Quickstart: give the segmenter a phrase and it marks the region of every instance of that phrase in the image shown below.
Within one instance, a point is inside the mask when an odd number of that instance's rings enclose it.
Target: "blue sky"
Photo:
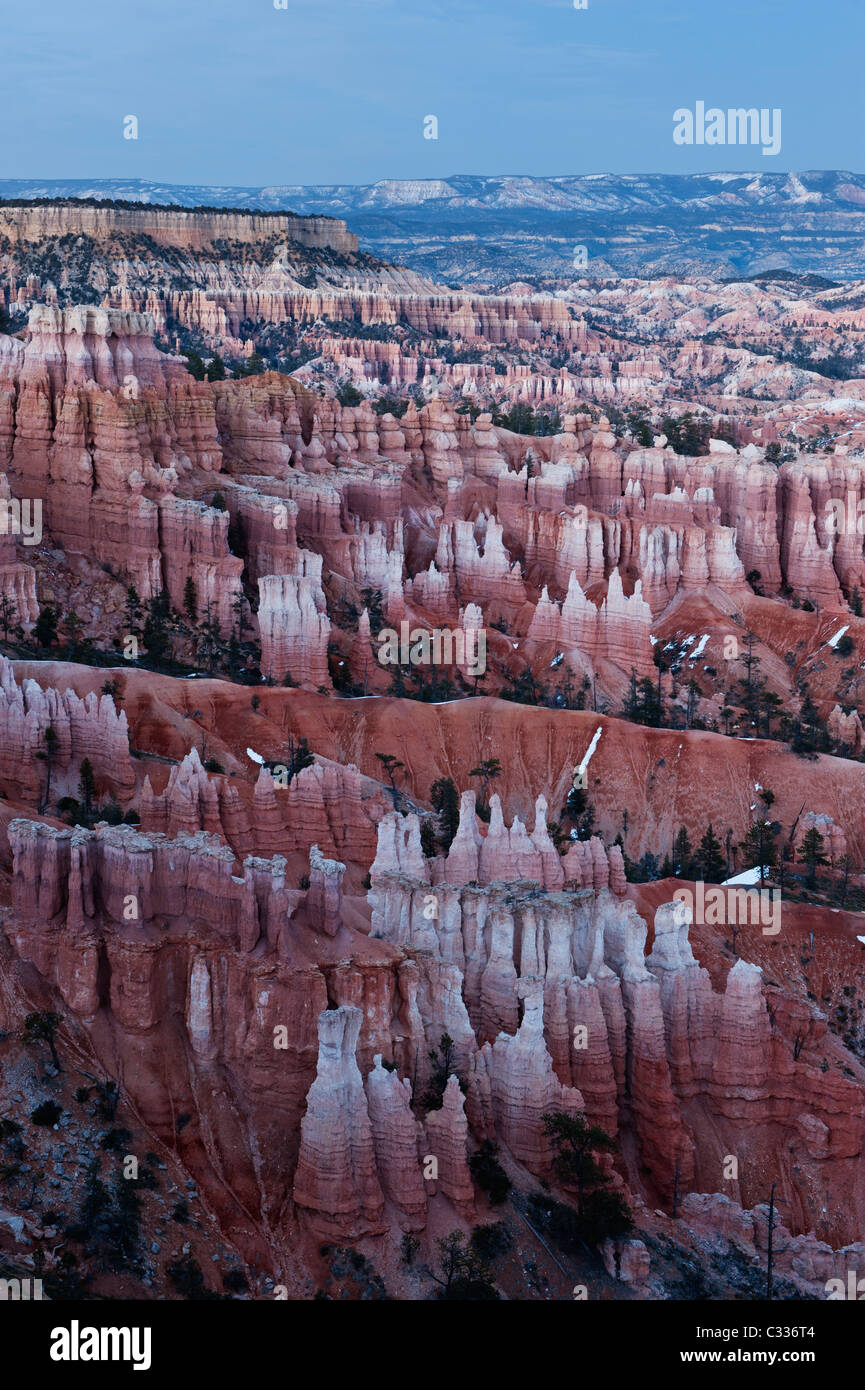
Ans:
[[[3,73],[0,82],[0,178],[130,177],[206,184],[365,183],[382,178],[427,178],[459,173],[687,172],[727,169],[865,168],[865,0],[589,0],[586,11],[575,11],[572,0],[288,0],[284,11],[267,0],[14,0],[2,13]],[[784,143],[777,159],[747,147],[679,147],[672,142],[673,110],[701,100],[708,106],[782,108]],[[139,119],[139,140],[122,139],[123,117],[134,113]],[[423,119],[433,113],[439,120],[439,140],[423,139]]]

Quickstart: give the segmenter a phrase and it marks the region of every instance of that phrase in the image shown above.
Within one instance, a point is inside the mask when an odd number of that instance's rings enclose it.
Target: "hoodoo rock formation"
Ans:
[[[792,365],[786,337],[812,327],[831,357],[865,318],[848,289],[747,282],[578,280],[542,292],[520,282],[494,294],[445,288],[359,252],[355,236],[332,218],[50,204],[1,208],[0,363],[0,1045],[24,1035],[27,1014],[42,1010],[80,1070],[112,1080],[143,1133],[172,1157],[249,1270],[311,1298],[328,1258],[378,1261],[392,1286],[416,1298],[448,1232],[518,1218],[537,1190],[574,1207],[547,1118],[599,1126],[604,1192],[630,1206],[636,1229],[599,1243],[604,1268],[635,1297],[665,1296],[660,1248],[691,1252],[701,1268],[765,1268],[769,1191],[784,1210],[783,1279],[810,1296],[855,1256],[865,1217],[865,1018],[861,1015],[865,832],[861,792],[865,639],[865,382]],[[735,913],[776,892],[781,924]],[[690,910],[713,887],[725,900],[723,923]],[[491,1205],[491,1181],[514,1184],[514,1207]],[[509,1284],[527,1286],[520,1243]]]
[[[128,802],[135,788],[135,776],[130,755],[126,713],[117,710],[112,696],[89,694],[83,701],[71,689],[61,691],[50,686],[43,688],[32,678],[17,683],[11,663],[0,655],[0,790],[5,797],[16,800],[48,800],[47,789],[53,796],[77,793],[82,762],[88,758],[100,789],[111,790],[118,802]]]
[[[269,1076],[286,1046],[293,1065],[278,1089],[283,1123],[303,1114],[295,1168],[287,1132],[282,1172],[294,1171],[293,1201],[316,1232],[343,1240],[385,1229],[384,1199],[392,1203],[405,1230],[424,1225],[423,1156],[437,1158],[436,1186],[460,1212],[470,1212],[474,1194],[466,1163],[470,1137],[493,1139],[538,1178],[551,1176],[551,1153],[542,1118],[553,1110],[583,1113],[615,1135],[628,1132],[634,1148],[623,1175],[636,1192],[668,1203],[676,1181],[683,1192],[705,1190],[718,1145],[756,1147],[776,1136],[783,1180],[804,1220],[813,1219],[810,1192],[862,1153],[861,1082],[823,1073],[815,1063],[816,1032],[802,1045],[801,1021],[768,992],[759,967],[738,960],[720,991],[692,955],[688,909],[680,902],[657,910],[652,951],[646,952],[647,927],[632,903],[603,888],[542,889],[543,857],[517,862],[521,877],[456,884],[423,872],[415,819],[389,813],[380,824],[380,849],[372,872],[370,936],[345,925],[340,866],[312,849],[307,893],[286,888],[283,860],[246,859],[242,879],[233,875],[233,854],[213,835],[182,833],[174,840],[124,827],[69,831],[18,819],[7,830],[14,855],[12,945],[22,959],[31,961],[99,1046],[107,1023],[116,1046],[138,1055],[146,1041],[165,1037],[176,1007],[184,1018],[188,1054],[173,1085],[199,1088],[202,1067],[220,1064],[236,1089],[247,1077]],[[439,1110],[428,1111],[422,1141],[412,1109],[430,1076],[428,1056],[446,1032],[454,1041],[454,1068]],[[234,1174],[236,1196],[258,1189],[256,1201],[274,1212],[275,1195],[248,1157]],[[312,928],[319,942],[339,933],[339,956],[300,959]],[[132,1076],[128,1082],[158,1128],[164,1104],[159,1088],[138,1094]],[[209,1163],[217,1163],[227,1117],[216,1100]],[[241,1022],[234,1002],[258,998],[257,1020]],[[757,1195],[745,1171],[735,1194],[754,1201]],[[851,1210],[865,1210],[865,1192],[853,1185]],[[507,832],[492,820],[484,845]],[[803,1152],[797,1134],[822,1136]],[[463,799],[463,841],[471,808]],[[318,1065],[310,1072],[318,1027]],[[324,1007],[332,989],[339,1006]]]
[[[293,1192],[296,1204],[313,1215],[321,1232],[344,1238],[384,1229],[383,1197],[376,1168],[376,1154],[366,1095],[355,1052],[363,1017],[360,1009],[344,1006],[336,1010],[323,1012],[318,1019],[319,1047],[317,1074],[307,1095],[306,1112],[301,1124],[301,1140]],[[381,1146],[383,1156],[390,1126],[385,1123]]]

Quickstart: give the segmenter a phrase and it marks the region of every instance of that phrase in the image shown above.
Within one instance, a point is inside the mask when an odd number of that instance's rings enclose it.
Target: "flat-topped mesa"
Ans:
[[[305,216],[289,213],[248,213],[241,210],[227,212],[144,205],[138,208],[98,207],[66,202],[36,206],[7,204],[0,207],[0,232],[14,242],[53,240],[77,234],[100,240],[112,239],[119,233],[138,233],[159,245],[184,247],[193,250],[202,250],[222,240],[250,244],[280,238],[314,249],[329,249],[342,254],[356,254],[359,239],[348,231],[344,220],[320,216]]]
[[[78,795],[81,763],[89,758],[100,796],[109,791],[121,803],[128,802],[135,790],[136,778],[129,748],[126,712],[117,710],[112,696],[91,693],[82,699],[74,691],[40,687],[32,678],[17,683],[12,664],[0,655],[0,792],[16,800],[33,801],[46,809],[64,795]]]

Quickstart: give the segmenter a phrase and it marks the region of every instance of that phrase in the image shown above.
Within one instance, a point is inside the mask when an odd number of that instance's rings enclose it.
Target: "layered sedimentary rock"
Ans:
[[[159,538],[163,561],[163,582],[177,612],[183,612],[190,581],[195,604],[195,617],[216,624],[224,634],[237,627],[242,596],[241,577],[245,563],[230,553],[228,545],[229,514],[215,508],[173,497],[164,497],[160,503]]]
[[[184,548],[223,567],[213,575],[213,598],[220,603],[219,581],[230,568],[227,546],[191,538],[188,519],[177,534],[178,518],[165,517],[166,535],[161,539],[159,501],[168,497],[192,467],[211,474],[222,462],[210,388],[192,380],[181,360],[157,351],[153,342],[153,321],[150,315],[83,306],[63,310],[37,305],[31,313],[27,342],[0,357],[0,453],[15,494],[42,501],[47,533],[68,551],[105,563],[131,580],[142,599],[148,599],[167,583],[161,571],[162,548],[179,545],[171,576],[172,597],[180,598],[186,576],[181,567]],[[206,567],[193,565],[187,570],[207,590]]]
[[[572,841],[567,853],[560,857],[548,832],[546,798],[540,796],[536,799],[534,825],[530,834],[519,816],[514,816],[510,827],[506,826],[498,793],[490,796],[490,820],[487,826],[477,817],[475,792],[462,792],[458,828],[446,856],[436,861],[426,860],[421,847],[420,824],[417,815],[386,814],[379,822],[377,851],[370,871],[373,884],[380,875],[395,872],[436,884],[443,882],[460,887],[470,883],[485,885],[496,881],[533,880],[546,891],[556,892],[569,880],[581,887],[600,889],[610,886],[621,896],[625,889],[624,867],[620,848],[616,844],[607,850],[598,836],[587,842]]]
[[[643,601],[641,581],[637,581],[633,596],[625,596],[618,570],[614,570],[609,580],[607,595],[598,607],[586,597],[575,574],[571,575],[567,595],[560,609],[549,598],[545,587],[527,632],[528,640],[552,642],[565,649],[574,647],[594,661],[605,659],[645,676],[652,670],[650,634],[652,615],[651,608]]]
[[[731,1152],[765,1141],[768,1115],[775,1133],[807,1136],[805,1155],[796,1147],[801,1178],[783,1156],[778,1160],[803,1212],[820,1166],[856,1157],[864,1143],[857,1082],[821,1071],[809,1043],[802,1049],[800,1018],[775,992],[770,1010],[760,969],[740,960],[718,990],[690,951],[688,911],[681,903],[658,909],[651,953],[646,954],[647,927],[631,903],[611,893],[612,858],[581,842],[580,866],[593,883],[575,890],[542,889],[542,878],[478,881],[483,850],[507,831],[497,809],[483,838],[468,795],[450,857],[437,865],[422,855],[417,816],[384,815],[370,893],[372,919],[369,939],[344,926],[340,868],[313,850],[307,894],[286,887],[283,859],[247,859],[238,877],[232,850],[213,834],[179,832],[173,839],[124,827],[58,831],[34,822],[14,821],[7,832],[14,856],[12,942],[88,1029],[107,1017],[125,1048],[135,1049],[165,1029],[178,1006],[185,1021],[192,1068],[226,1067],[231,1086],[275,1087],[280,1126],[304,1116],[293,1198],[316,1231],[341,1240],[384,1229],[386,1200],[407,1230],[424,1223],[424,1160],[437,1158],[436,1192],[468,1216],[473,1198],[466,1156],[472,1143],[489,1137],[538,1177],[550,1177],[552,1155],[542,1119],[551,1111],[582,1112],[612,1134],[628,1132],[635,1147],[627,1178],[660,1201],[704,1185],[717,1155],[701,1136],[707,1123]],[[419,1137],[415,1107],[430,1078],[428,1055],[447,1032],[454,1041],[454,1076]],[[279,1220],[274,1157],[258,1175],[251,1157],[235,1162],[237,1191]],[[543,800],[538,801],[534,841],[517,820],[508,831],[511,855],[529,854],[542,875],[550,869]],[[296,940],[325,941],[337,926],[349,932],[327,979],[308,959],[293,966]],[[193,759],[174,784],[189,788],[190,823],[207,794]],[[209,1100],[217,1146],[229,1142],[228,1110]],[[311,1074],[316,1019],[321,1019],[317,1077]],[[738,1181],[743,1197],[752,1191],[747,1170]],[[283,1156],[281,1172],[293,1171],[293,1157]]]
[[[408,1078],[400,1079],[396,1071],[384,1068],[381,1055],[376,1055],[366,1083],[369,1116],[373,1139],[377,1170],[384,1195],[398,1208],[404,1229],[421,1229],[426,1225],[427,1203],[418,1157],[418,1124],[411,1110],[411,1085]]]
[[[631,853],[666,853],[679,820],[702,833],[721,784],[704,776],[723,706],[695,690],[712,678],[735,698],[740,673],[725,638],[756,631],[766,694],[787,691],[803,662],[834,745],[861,752],[856,665],[836,664],[827,642],[843,623],[859,647],[856,589],[865,590],[864,477],[855,380],[843,407],[813,373],[705,339],[725,331],[703,286],[607,284],[604,304],[643,307],[654,346],[640,349],[585,321],[586,284],[558,296],[440,292],[407,272],[358,259],[342,228],[311,225],[300,248],[293,220],[158,213],[148,247],[140,237],[142,212],[30,210],[3,251],[2,303],[22,335],[0,335],[0,465],[16,501],[44,502],[44,539],[31,550],[0,529],[0,602],[11,625],[34,623],[41,602],[93,617],[95,639],[123,636],[128,585],[234,641],[219,674],[307,688],[242,692],[225,680],[182,683],[136,669],[123,686],[135,746],[152,758],[137,797],[126,719],[110,696],[80,696],[0,671],[0,793],[42,816],[80,789],[83,756],[94,766],[97,800],[138,809],[143,827],[51,828],[8,807],[0,822],[13,899],[0,918],[23,979],[119,1080],[152,1133],[177,1149],[228,1233],[262,1263],[289,1269],[307,1244],[473,1223],[482,1210],[468,1159],[488,1139],[515,1180],[559,1183],[544,1119],[552,1110],[584,1115],[620,1142],[605,1171],[635,1204],[672,1206],[763,1255],[766,1179],[778,1177],[793,1227],[851,1239],[862,1227],[863,1082],[855,1051],[805,999],[820,991],[793,930],[763,942],[742,930],[727,950],[651,882],[627,886],[619,829]],[[404,669],[398,679],[453,711],[382,699],[392,675],[375,658],[383,624],[485,637],[486,671],[454,658],[446,672]],[[792,795],[784,754],[763,746],[780,721],[767,700],[735,757],[729,819],[741,836],[768,781],[783,821]],[[817,829],[833,874],[857,847],[847,777],[820,764],[815,811],[798,816],[793,852]],[[309,359],[299,370],[199,382],[153,339],[217,348],[229,363],[260,350]],[[434,777],[463,785],[473,765],[498,754],[504,763],[484,822],[466,791],[450,848],[429,809]],[[53,229],[61,268],[74,227],[79,256],[92,249],[101,306],[62,306],[75,285],[20,271]],[[701,456],[682,455],[646,427],[694,381],[711,384],[712,402],[691,421]],[[557,816],[581,751],[583,775],[603,733],[602,756],[581,779],[603,834],[565,840]],[[673,728],[644,730],[615,722],[631,671],[652,681]],[[646,1247],[621,1241],[604,1253],[616,1278],[646,1288]],[[776,331],[752,309],[767,291],[713,288],[751,334]],[[839,915],[818,964],[830,997],[853,925]],[[806,1279],[838,1268],[834,1251],[803,1235],[793,1261]],[[651,401],[653,419],[595,418],[576,401]],[[717,415],[741,390],[751,403],[724,443]],[[729,1209],[716,1199],[724,1155],[740,1159]],[[374,754],[390,747],[403,764],[392,798]],[[789,324],[837,313],[803,291]],[[202,759],[212,733],[229,772],[207,772]],[[185,662],[204,652],[200,631],[178,641]],[[294,773],[301,733],[315,750],[312,764]],[[795,370],[800,400],[773,408]],[[834,290],[850,323],[862,327],[863,312]],[[505,693],[558,708],[483,699]],[[98,689],[103,677],[78,674],[78,690]],[[332,669],[341,699],[323,708]],[[653,909],[651,930],[629,896]]]
[[[135,775],[130,755],[126,712],[117,710],[112,696],[91,694],[82,700],[74,691],[39,686],[35,680],[25,679],[19,686],[11,663],[0,655],[0,785],[5,796],[52,807],[62,795],[78,796],[81,765],[86,757],[90,761],[99,795],[110,792],[120,803],[129,801],[135,787]]]
[[[250,951],[262,939],[274,950],[284,939],[297,897],[285,884],[283,859],[246,859],[241,878],[233,876],[234,854],[217,836],[202,831],[169,839],[159,833],[144,834],[124,826],[58,830],[38,822],[15,820],[8,831],[14,857],[13,895],[17,920],[23,931],[18,941],[30,941],[44,969],[72,1007],[86,1013],[94,1011],[75,1002],[80,996],[96,1007],[102,988],[92,947],[106,934],[130,932],[143,939],[171,924],[184,933],[200,931],[205,938],[214,934],[203,925],[211,919],[219,924],[215,937],[239,950]],[[74,970],[73,963],[80,953],[83,968]],[[75,929],[71,940],[65,940],[66,929]]]
[[[469,1169],[467,1149],[469,1132],[462,1095],[457,1077],[453,1075],[448,1080],[443,1096],[441,1108],[428,1113],[424,1125],[430,1157],[436,1160],[436,1177],[432,1180],[434,1191],[441,1189],[460,1213],[469,1219],[473,1218],[475,1209],[474,1190]]]
[[[36,593],[36,578],[34,570],[24,559],[28,546],[41,539],[41,504],[38,500],[14,498],[6,478],[0,472],[0,612],[2,619],[0,630],[4,637],[19,625],[28,629],[38,616],[39,608]]]
[[[302,550],[299,571],[293,574],[264,576],[259,581],[259,620],[262,648],[262,670],[273,679],[315,689],[331,687],[327,656],[331,627],[321,586],[321,558]]]
[[[313,1214],[317,1229],[343,1239],[385,1229],[383,1197],[376,1168],[376,1155],[367,1101],[355,1054],[362,1018],[361,1009],[345,1006],[322,1013],[318,1019],[319,1047],[317,1074],[307,1096],[307,1109],[301,1124],[300,1149],[293,1190],[294,1202]],[[383,1139],[379,1143],[384,1157]]]
[[[226,778],[209,775],[203,767],[198,750],[194,748],[179,764],[171,769],[167,784],[160,794],[154,793],[149,776],[145,776],[139,803],[142,830],[158,832],[172,838],[182,833],[193,834],[200,830],[219,835],[241,855],[261,848],[252,831],[250,815],[236,788]]]
[[[4,206],[0,215],[0,226],[6,236],[24,241],[54,239],[77,234],[101,240],[115,237],[123,233],[142,233],[157,244],[200,249],[215,242],[225,241],[253,243],[267,237],[280,237],[306,246],[326,248],[343,253],[357,251],[357,238],[347,231],[344,221],[328,217],[307,217],[286,213],[263,214],[259,213],[189,210],[183,208],[66,206],[49,204],[38,206]]]
[[[468,797],[455,860],[475,882],[439,884],[427,864],[419,875],[412,824],[383,826],[370,892],[374,933],[405,949],[432,954],[461,976],[461,989],[475,1041],[469,1038],[467,1109],[473,1129],[485,1137],[497,1137],[534,1172],[548,1172],[550,1153],[541,1118],[552,1110],[583,1110],[612,1134],[626,1125],[636,1134],[642,1163],[657,1191],[669,1195],[676,1181],[685,1190],[706,1179],[705,1162],[693,1123],[694,1103],[721,1128],[745,1125],[756,1135],[769,1113],[791,1133],[798,1132],[803,1106],[825,1126],[830,1151],[839,1156],[862,1147],[864,1127],[843,1117],[848,1082],[835,1075],[824,1089],[820,1071],[787,1033],[781,1031],[778,1003],[767,1005],[760,969],[738,961],[720,994],[695,960],[688,940],[690,917],[682,901],[657,910],[652,951],[646,955],[647,926],[631,905],[609,892],[610,864],[600,864],[600,885],[567,892],[543,892],[530,882],[478,886],[474,866],[482,862],[484,845],[471,835]],[[495,807],[488,840],[502,835]],[[592,864],[591,846],[580,845]]]
[[[307,907],[308,913],[319,929],[329,936],[335,936],[341,925],[342,878],[345,871],[345,865],[335,860],[326,859],[316,844],[310,849],[310,868]]]
[[[297,853],[307,856],[316,843],[324,855],[356,864],[370,864],[375,855],[377,828],[390,803],[380,784],[362,775],[352,763],[345,766],[319,758],[289,778],[288,766],[279,762],[261,767],[250,800],[247,789],[224,776],[207,772],[195,747],[171,770],[165,787],[157,793],[146,774],[138,802],[142,828],[172,836],[203,830],[220,836],[241,859],[251,852],[263,856]]]

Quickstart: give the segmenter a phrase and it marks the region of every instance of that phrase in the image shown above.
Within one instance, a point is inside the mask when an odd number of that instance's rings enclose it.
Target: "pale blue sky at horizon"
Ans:
[[[370,183],[382,178],[419,179],[461,174],[685,173],[722,170],[865,169],[865,105],[861,72],[865,55],[865,0],[591,0],[582,12],[569,0],[291,0],[283,11],[267,0],[47,0],[21,8],[19,0],[4,0],[3,11],[4,68],[0,93],[0,179],[141,178],[165,182],[232,185]],[[782,109],[782,152],[773,159],[748,146],[678,146],[673,143],[673,111],[701,101],[708,106]],[[123,139],[123,117],[138,117],[139,140]],[[426,115],[438,117],[439,140],[422,138]]]

